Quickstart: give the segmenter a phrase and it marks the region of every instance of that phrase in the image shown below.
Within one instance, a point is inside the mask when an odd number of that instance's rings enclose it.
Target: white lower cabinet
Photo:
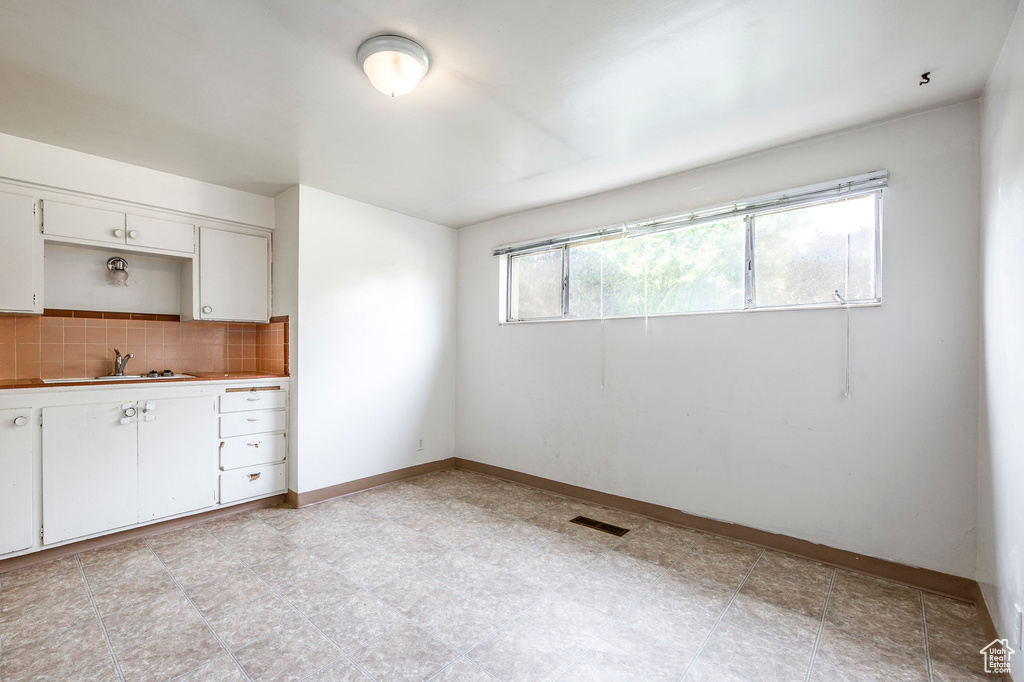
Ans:
[[[51,544],[136,524],[139,520],[138,499],[137,430],[136,421],[128,416],[133,405],[125,403],[102,403],[71,406],[47,407],[43,409],[42,448],[43,470],[43,544]]]
[[[285,492],[287,488],[287,388],[254,384],[219,386],[188,385],[155,387],[147,385],[80,391],[34,389],[5,397],[0,393],[0,521],[0,558],[57,545]],[[31,407],[14,409],[21,397],[37,397],[39,402],[27,402]]]
[[[285,492],[287,488],[286,471],[287,444],[285,431],[287,420],[287,399],[285,391],[279,390],[228,391],[219,399],[220,471],[220,503],[225,504],[272,493]]]
[[[222,473],[220,477],[220,500],[222,504],[238,501],[272,493],[285,491],[286,487],[286,467],[284,463],[279,463],[246,468]]]
[[[139,403],[138,448],[139,521],[143,522],[176,515],[208,507],[216,503],[216,418],[215,401],[208,397],[143,401]]]
[[[255,465],[280,462],[285,460],[287,451],[284,433],[226,438],[221,441],[219,462],[221,471]]]
[[[283,431],[285,427],[286,417],[284,410],[268,410],[266,411],[226,413],[220,417],[220,434],[222,438],[279,431]]]
[[[33,512],[33,454],[31,412],[30,408],[0,410],[0,554],[17,551],[31,547],[34,541]]]

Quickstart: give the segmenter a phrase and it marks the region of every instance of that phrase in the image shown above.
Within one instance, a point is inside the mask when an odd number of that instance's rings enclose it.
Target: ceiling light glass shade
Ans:
[[[357,57],[372,85],[380,91],[393,97],[406,94],[414,89],[429,69],[429,59],[425,50],[412,40],[398,36],[389,36],[371,37],[358,48]]]
[[[110,272],[111,278],[110,284],[116,286],[128,286],[128,263],[123,258],[117,257],[111,257],[106,264],[107,268]]]

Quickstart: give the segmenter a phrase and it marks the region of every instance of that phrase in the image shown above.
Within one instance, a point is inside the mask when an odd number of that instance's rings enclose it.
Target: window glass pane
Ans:
[[[755,288],[756,306],[762,307],[835,302],[833,292],[837,290],[848,301],[875,299],[875,195],[871,195],[757,216],[754,225]],[[845,280],[848,261],[850,274],[848,291]]]
[[[511,318],[524,320],[531,319],[561,317],[562,259],[562,249],[514,257],[511,259],[512,275],[512,283]]]
[[[650,235],[648,239],[647,278],[647,310],[650,314],[743,309],[746,223],[740,218],[729,220]]]
[[[575,319],[586,318],[600,318],[602,313],[602,263],[603,241],[570,247],[568,251],[569,255],[569,293],[568,316]]]
[[[628,239],[623,238],[602,243],[602,267],[603,317],[633,316],[643,315],[645,311],[645,238]]]

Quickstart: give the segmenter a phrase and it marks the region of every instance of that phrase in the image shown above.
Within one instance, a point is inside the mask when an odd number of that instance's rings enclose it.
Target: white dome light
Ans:
[[[429,59],[425,50],[418,44],[407,38],[391,35],[384,35],[371,38],[362,43],[357,51],[357,59],[373,86],[380,91],[393,97],[406,94],[414,89],[429,69]]]

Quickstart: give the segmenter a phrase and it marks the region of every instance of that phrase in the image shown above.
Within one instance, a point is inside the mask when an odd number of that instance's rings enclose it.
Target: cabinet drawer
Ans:
[[[237,436],[283,431],[286,423],[286,413],[282,410],[273,410],[275,411],[241,412],[222,415],[220,419],[220,438]]]
[[[168,220],[127,214],[126,219],[126,243],[131,246],[174,251],[185,253],[195,253],[195,225]]]
[[[220,413],[227,413],[251,410],[280,409],[285,407],[285,391],[254,391],[225,394],[220,397]]]
[[[125,213],[68,204],[47,200],[43,204],[43,233],[47,238],[61,237],[85,241],[124,245],[126,241],[125,234]]]
[[[282,492],[286,491],[286,463],[278,463],[226,472],[220,475],[220,503],[224,504],[242,500],[262,495]]]
[[[228,438],[224,439],[220,448],[220,470],[227,470],[263,464],[281,462],[286,458],[286,443],[284,434],[271,434]]]

